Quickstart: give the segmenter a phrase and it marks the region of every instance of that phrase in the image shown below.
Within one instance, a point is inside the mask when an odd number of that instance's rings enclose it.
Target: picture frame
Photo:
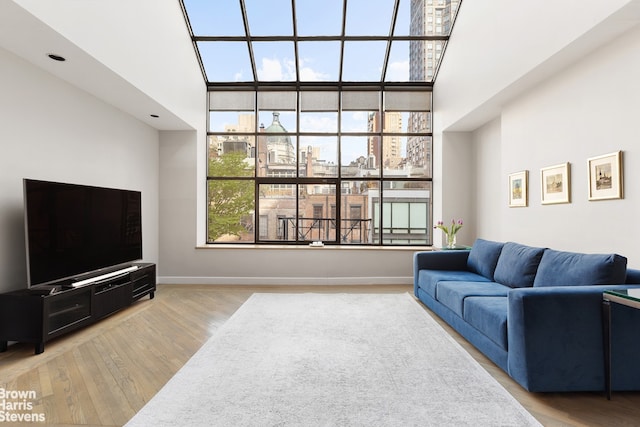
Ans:
[[[509,184],[509,207],[528,207],[528,170],[521,171],[510,174],[508,178]]]
[[[570,203],[571,186],[570,177],[570,162],[564,163],[547,167],[541,169],[541,201],[542,205],[551,204]]]
[[[594,157],[588,159],[588,175],[589,179],[588,188],[588,200],[593,201],[602,200],[619,199],[623,199],[623,177],[622,150]]]

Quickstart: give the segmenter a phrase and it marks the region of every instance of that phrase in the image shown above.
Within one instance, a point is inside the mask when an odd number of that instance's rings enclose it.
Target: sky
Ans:
[[[198,36],[245,36],[238,0],[184,0],[194,34]],[[253,80],[246,42],[205,42],[198,42],[208,80],[228,82]],[[341,29],[343,0],[297,0],[296,4],[297,32],[298,36],[340,35]],[[346,35],[359,36],[385,36],[389,34],[394,0],[349,0],[347,10]],[[251,36],[293,36],[291,0],[245,0]],[[300,79],[304,81],[337,81],[339,72],[340,43],[335,41],[299,41]],[[386,43],[382,41],[351,41],[345,43],[343,81],[377,81],[381,79],[382,64],[386,49]],[[290,41],[266,42],[254,42],[254,51],[259,80],[270,81],[292,81],[296,79],[294,46]],[[407,81],[409,77],[408,42],[393,42],[386,81]],[[402,0],[395,35],[407,35],[409,31],[409,0]]]

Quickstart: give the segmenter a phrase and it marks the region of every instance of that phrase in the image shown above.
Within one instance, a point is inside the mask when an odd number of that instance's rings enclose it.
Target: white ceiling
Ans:
[[[42,1],[38,0],[2,0],[0,4],[0,47],[5,49],[159,130],[183,130],[205,128],[206,88],[178,1],[136,0],[83,1],[71,0]],[[67,58],[65,62],[56,62],[47,57],[50,52]],[[152,114],[160,116],[153,119]]]
[[[503,106],[578,60],[582,57],[640,24],[640,0],[537,0],[533,2],[515,2],[511,0],[493,0],[484,2],[475,0],[463,2],[434,87],[435,125],[446,131],[471,131],[499,116]],[[607,76],[602,76],[602,81],[593,84],[606,83]]]

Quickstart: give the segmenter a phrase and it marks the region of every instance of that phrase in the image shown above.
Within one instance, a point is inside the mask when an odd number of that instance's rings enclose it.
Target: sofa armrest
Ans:
[[[467,265],[467,261],[470,251],[471,250],[454,250],[444,251],[426,251],[414,253],[414,257],[413,261],[414,267],[414,273],[421,269],[438,270],[468,270]]]
[[[626,283],[629,284],[640,284],[640,270],[636,269],[632,269],[628,268],[626,272]]]
[[[444,250],[442,251],[423,251],[414,253],[413,258],[413,277],[414,293],[417,297],[417,290],[419,286],[419,274],[420,270],[435,270],[458,271],[468,271],[467,264],[467,260],[471,250],[452,250],[448,251]]]
[[[602,295],[604,290],[620,288],[639,287],[627,285],[599,285],[595,286],[569,286],[518,288],[508,292],[508,373],[525,388],[530,391],[540,392],[558,390],[575,391],[604,389],[604,367],[602,321]]]

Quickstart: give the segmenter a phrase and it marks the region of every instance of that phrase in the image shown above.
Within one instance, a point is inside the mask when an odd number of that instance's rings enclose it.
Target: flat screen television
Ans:
[[[113,271],[126,264],[142,259],[142,237],[141,192],[135,191],[28,179],[24,179],[25,222],[28,282],[29,287],[46,284],[70,285],[75,281],[107,271]]]

